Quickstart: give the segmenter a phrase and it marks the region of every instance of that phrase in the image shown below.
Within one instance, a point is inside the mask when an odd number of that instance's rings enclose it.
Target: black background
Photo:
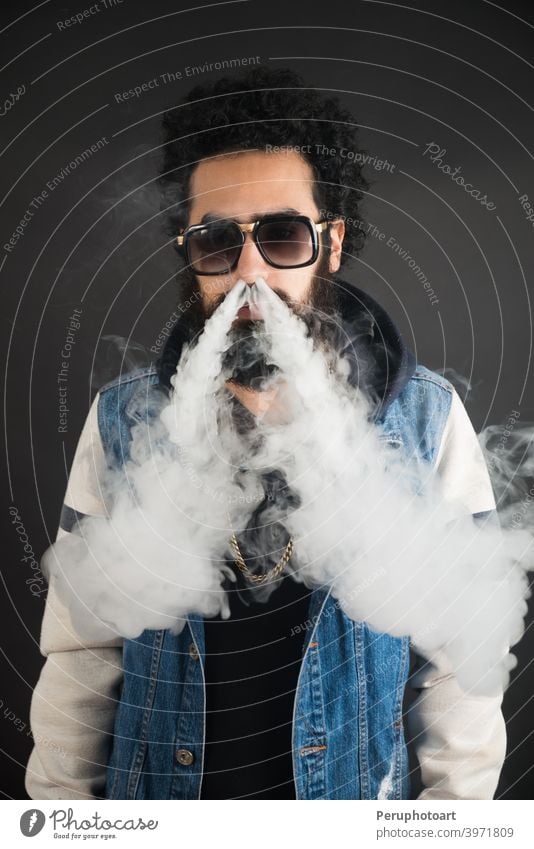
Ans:
[[[413,0],[412,5],[371,0],[346,4],[246,0],[218,3],[127,0],[105,9],[101,0],[98,13],[65,30],[56,25],[92,3],[2,3],[2,101],[23,85],[26,91],[0,119],[1,147],[2,245],[0,249],[4,342],[7,475],[5,479],[1,692],[2,795],[24,800],[23,775],[32,742],[27,732],[30,698],[43,661],[37,648],[44,602],[30,593],[25,579],[31,576],[7,510],[16,505],[37,558],[55,535],[69,467],[90,400],[99,386],[119,373],[124,343],[131,363],[146,364],[159,333],[176,307],[175,254],[161,230],[158,199],[152,184],[158,163],[160,111],[174,104],[193,84],[219,76],[218,70],[187,78],[185,68],[231,58],[259,56],[262,65],[287,65],[301,72],[314,86],[335,91],[359,118],[363,146],[395,166],[392,172],[367,170],[374,182],[363,206],[366,219],[408,251],[429,278],[440,304],[433,304],[408,264],[375,236],[358,261],[348,265],[344,275],[372,294],[393,314],[419,361],[455,380],[477,431],[489,424],[503,425],[512,411],[519,411],[521,424],[534,419],[531,383],[532,323],[529,295],[534,231],[517,198],[526,193],[534,204],[533,130],[534,82],[534,3],[514,1],[502,6],[480,0],[442,3]],[[532,627],[516,649],[520,661],[505,697],[509,749],[497,797],[530,798],[534,781]],[[72,159],[104,136],[109,142],[64,179],[41,204],[11,253],[3,249],[31,202]],[[74,308],[83,310],[69,369],[67,433],[59,433],[57,377],[68,322]],[[422,152],[431,141],[446,149],[443,160],[463,173],[497,208],[490,212],[442,173]],[[114,95],[158,77],[161,85],[119,104]],[[182,71],[182,81],[161,84],[160,74]]]

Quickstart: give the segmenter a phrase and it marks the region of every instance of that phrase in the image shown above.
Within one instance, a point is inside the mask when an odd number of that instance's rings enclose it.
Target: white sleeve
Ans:
[[[455,502],[461,507],[462,511],[474,514],[494,510],[496,505],[488,471],[478,438],[464,406],[457,392],[453,389],[452,403],[442,438],[435,465],[435,472],[439,476],[444,496],[448,501]]]
[[[506,728],[501,710],[502,692],[495,697],[475,696],[461,690],[442,653],[436,653],[431,662],[419,661],[419,665],[408,683],[420,693],[408,712],[407,723],[420,765],[424,789],[418,799],[493,799],[505,756],[506,742]],[[474,514],[495,510],[495,501],[488,472],[477,436],[459,396],[454,390],[452,403],[436,462],[435,472],[440,476],[445,497],[457,504],[460,511]]]
[[[104,796],[107,760],[112,739],[115,713],[122,680],[122,638],[98,643],[82,642],[73,626],[68,609],[59,601],[52,578],[48,592],[41,632],[40,649],[46,660],[33,694],[30,713],[30,721],[34,743],[26,771],[26,789],[31,799],[69,799],[98,798]],[[78,443],[65,495],[66,514],[104,515],[107,507],[100,492],[106,463],[97,420],[98,394],[92,405]],[[57,539],[68,532],[59,527]]]
[[[506,747],[506,730],[501,708],[502,694],[492,697],[472,695],[461,690],[453,674],[449,672],[446,659],[437,653],[429,663],[422,663],[410,680],[411,687],[421,692],[409,710],[407,717],[410,733],[419,761],[424,789],[418,799],[493,799],[504,760]]]

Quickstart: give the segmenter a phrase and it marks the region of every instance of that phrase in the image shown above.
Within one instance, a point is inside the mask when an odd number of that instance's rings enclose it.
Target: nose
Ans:
[[[251,233],[246,233],[245,241],[242,248],[238,264],[234,272],[236,279],[243,279],[248,285],[252,285],[258,277],[264,278],[267,282],[271,266],[265,261],[253,239]]]

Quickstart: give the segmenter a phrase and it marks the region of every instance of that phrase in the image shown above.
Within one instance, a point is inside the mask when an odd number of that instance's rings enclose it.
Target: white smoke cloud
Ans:
[[[86,517],[72,533],[59,539],[44,555],[44,568],[56,578],[57,591],[71,610],[73,621],[82,638],[109,639],[119,634],[132,639],[146,628],[169,628],[179,633],[188,614],[195,612],[207,616],[228,615],[227,597],[220,587],[225,569],[217,565],[228,539],[228,517],[225,499],[243,495],[233,482],[231,468],[218,454],[215,394],[221,383],[220,364],[228,330],[245,288],[236,286],[207,326],[196,348],[184,354],[175,379],[176,387],[172,400],[152,427],[141,421],[132,430],[131,460],[125,465],[125,475],[118,472],[101,482],[112,505],[109,517]]]
[[[488,692],[504,684],[513,661],[506,653],[522,634],[528,588],[526,572],[534,563],[531,531],[478,524],[456,504],[444,500],[439,481],[430,476],[428,467],[407,462],[379,439],[379,430],[367,420],[369,411],[363,394],[329,374],[324,358],[303,335],[299,322],[264,284],[259,283],[271,358],[283,371],[284,393],[293,400],[293,417],[281,425],[260,423],[266,441],[253,462],[258,466],[275,464],[280,458],[291,488],[301,497],[301,506],[288,517],[286,524],[298,547],[301,576],[309,585],[329,583],[344,612],[354,620],[365,620],[373,628],[396,636],[411,635],[414,647],[428,658],[443,647],[461,685]]]
[[[527,570],[533,565],[531,528],[477,524],[455,504],[445,501],[438,482],[427,465],[409,462],[381,440],[364,395],[347,384],[341,364],[333,369],[308,335],[303,322],[259,279],[252,288],[237,283],[207,323],[196,345],[183,353],[173,381],[173,393],[153,425],[135,425],[126,477],[118,473],[106,484],[113,505],[109,518],[83,519],[79,529],[55,543],[45,556],[45,567],[55,575],[58,590],[70,608],[81,635],[135,637],[144,629],[166,627],[179,632],[188,613],[230,615],[222,579],[232,576],[223,561],[232,529],[245,523],[262,494],[260,479],[263,472],[280,469],[301,504],[282,519],[294,541],[297,565],[292,577],[311,586],[329,585],[346,615],[395,636],[410,635],[415,649],[430,659],[436,650],[444,650],[462,686],[476,692],[492,692],[504,685],[514,661],[508,650],[521,636],[528,592]],[[245,443],[235,429],[222,364],[230,327],[244,299],[255,302],[264,320],[256,337],[268,360],[280,368],[270,385],[278,401],[256,421],[256,440]],[[282,521],[276,502],[267,514],[267,521]]]

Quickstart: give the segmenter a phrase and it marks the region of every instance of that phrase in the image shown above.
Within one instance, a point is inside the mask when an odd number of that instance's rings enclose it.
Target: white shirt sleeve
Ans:
[[[103,797],[105,790],[106,769],[113,732],[114,719],[122,680],[122,638],[98,643],[82,642],[75,630],[68,610],[57,597],[53,577],[49,586],[41,632],[40,649],[46,660],[33,694],[30,715],[34,745],[26,770],[26,790],[32,799],[81,799]],[[106,506],[101,489],[106,463],[97,420],[98,394],[91,407],[78,443],[65,495],[65,505],[71,510],[88,515],[105,515]],[[57,539],[68,532],[59,527]]]
[[[462,691],[453,674],[449,672],[445,656],[435,654],[432,663],[423,664],[412,677],[410,685],[421,692],[407,714],[410,732],[418,757],[424,789],[418,799],[493,799],[506,751],[506,728],[501,710],[502,694],[494,697],[476,696]]]
[[[450,669],[443,653],[437,653],[429,663],[421,660],[409,683],[420,693],[407,714],[408,727],[419,761],[424,789],[418,799],[493,799],[505,756],[506,742],[506,729],[501,709],[502,693],[494,697],[476,696],[462,691]],[[460,511],[475,514],[495,510],[495,501],[489,475],[477,436],[458,394],[453,390],[452,404],[436,461],[435,470],[441,480],[445,497],[458,505]]]
[[[443,434],[435,465],[435,471],[440,479],[444,495],[447,500],[461,505],[463,512],[474,514],[494,510],[496,505],[488,471],[480,444],[466,410],[457,392],[453,389],[451,408]]]

